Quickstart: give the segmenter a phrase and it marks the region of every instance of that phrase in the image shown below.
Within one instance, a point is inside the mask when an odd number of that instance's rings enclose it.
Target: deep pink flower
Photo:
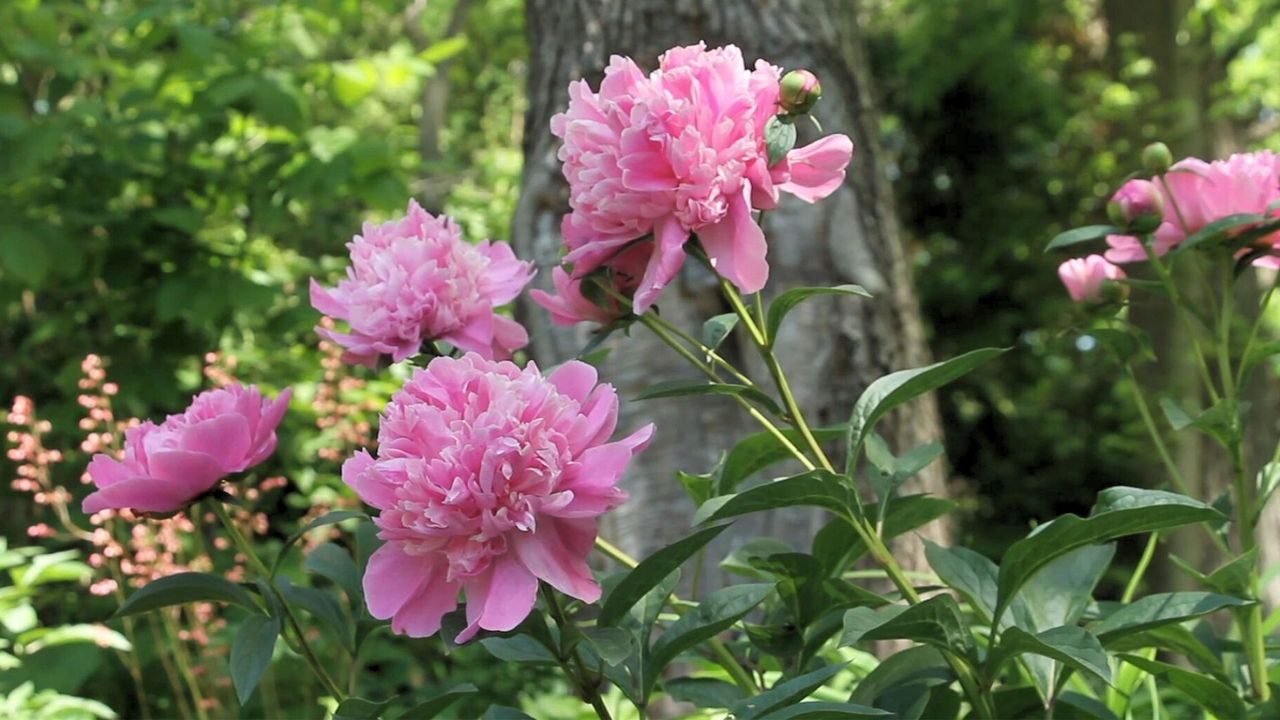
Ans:
[[[377,459],[361,450],[343,466],[343,479],[366,503],[381,511],[375,520],[385,544],[372,555],[363,581],[369,609],[374,618],[391,619],[393,632],[416,637],[430,636],[440,629],[443,615],[456,607],[459,591],[465,593],[468,625],[456,641],[468,641],[480,628],[505,632],[520,623],[534,607],[538,580],[585,602],[596,602],[601,592],[586,563],[597,533],[598,516],[620,504],[627,496],[616,486],[632,456],[646,445],[653,429],[651,425],[612,443],[619,401],[611,385],[597,385],[596,371],[584,362],[570,361],[545,378],[532,363],[522,370],[510,362],[493,362],[470,353],[460,358],[437,358],[418,371],[391,400],[382,416]]]
[[[1154,251],[1162,256],[1190,236],[1212,222],[1234,214],[1246,213],[1267,214],[1267,206],[1280,199],[1280,155],[1269,151],[1235,154],[1226,159],[1208,162],[1195,158],[1187,158],[1173,165],[1169,173],[1153,181],[1163,196],[1164,220],[1154,232]],[[1108,237],[1107,259],[1117,264],[1146,260],[1147,256],[1138,238],[1118,235]],[[1276,233],[1257,242],[1263,246],[1277,241]],[[1269,264],[1276,258],[1264,258],[1257,264]],[[1278,211],[1272,210],[1269,214],[1280,215]]]
[[[1083,258],[1069,260],[1061,264],[1058,270],[1059,276],[1071,297],[1076,302],[1092,301],[1100,298],[1104,284],[1110,281],[1117,280],[1127,277],[1122,269],[1110,263],[1100,255],[1093,254]]]
[[[631,304],[624,304],[617,298],[600,289],[592,288],[585,294],[582,285],[606,279],[615,294],[630,297],[638,285],[645,270],[649,252],[645,247],[633,246],[627,248],[592,278],[575,277],[561,267],[553,268],[552,280],[555,291],[554,295],[539,289],[531,290],[529,294],[534,301],[548,310],[553,323],[564,326],[585,322],[592,322],[604,325],[628,314],[631,310]]]
[[[1154,231],[1161,223],[1164,211],[1163,195],[1155,183],[1147,180],[1134,179],[1125,183],[1113,196],[1108,204],[1108,213],[1113,222],[1132,231],[1144,233]]]
[[[288,406],[292,390],[286,389],[273,401],[264,398],[255,386],[233,385],[200,393],[183,413],[170,416],[159,426],[149,420],[126,431],[124,460],[119,461],[106,454],[95,454],[87,470],[97,490],[84,499],[83,511],[91,514],[106,509],[131,509],[144,512],[173,512],[213,489],[223,478],[261,463],[274,451],[277,442],[276,429]]]
[[[751,71],[734,45],[708,50],[702,45],[668,49],[655,72],[645,76],[632,60],[614,56],[596,93],[583,80],[571,83],[569,109],[551,119],[552,132],[565,141],[558,152],[570,187],[571,212],[561,225],[568,252],[565,257],[579,277],[613,261],[623,249],[636,242],[643,242],[648,262],[633,299],[638,314],[649,308],[684,263],[686,241],[694,232],[719,272],[744,292],[757,292],[768,278],[765,238],[750,211],[775,207],[781,190],[813,202],[840,186],[853,149],[848,137],[834,136],[792,153],[770,168],[763,129],[779,111],[779,68],[759,60]]]
[[[411,199],[406,217],[379,225],[367,223],[349,245],[351,262],[346,278],[330,290],[311,280],[311,302],[318,311],[349,323],[350,332],[344,333],[317,326],[316,333],[345,347],[344,361],[375,366],[380,355],[389,355],[395,363],[417,354],[424,342],[442,340],[488,358],[505,358],[528,342],[527,333],[515,320],[494,313],[494,308],[511,302],[535,274],[530,263],[519,261],[506,243],[486,241],[475,246],[464,241],[457,225],[448,216],[433,217]]]

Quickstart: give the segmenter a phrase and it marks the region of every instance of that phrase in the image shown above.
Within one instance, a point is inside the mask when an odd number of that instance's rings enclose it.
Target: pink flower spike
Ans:
[[[438,633],[443,616],[456,607],[460,593],[466,597],[468,625],[456,640],[463,643],[481,630],[507,631],[519,624],[534,607],[539,580],[588,603],[598,600],[600,592],[587,563],[597,532],[598,516],[618,506],[627,496],[616,486],[632,456],[641,449],[653,430],[651,425],[621,440],[610,441],[619,399],[611,386],[598,384],[595,369],[579,361],[568,362],[546,377],[532,364],[525,368],[469,353],[460,358],[436,358],[424,369],[419,369],[389,403],[381,420],[378,457],[362,451],[346,461],[342,479],[369,505],[381,511],[375,520],[385,544],[371,557],[363,582],[371,615],[390,620],[394,632],[420,638]]]
[[[1103,286],[1108,282],[1125,278],[1126,276],[1122,269],[1112,264],[1100,255],[1091,255],[1084,258],[1072,259],[1061,264],[1057,273],[1074,302],[1094,301],[1100,298]]]
[[[223,478],[262,463],[276,448],[276,430],[292,395],[287,388],[273,401],[264,398],[255,386],[234,385],[201,393],[182,414],[172,415],[159,425],[148,421],[127,430],[125,436],[125,454],[122,461],[105,454],[96,454],[89,464],[88,475],[98,490],[85,498],[82,511],[91,514],[110,509],[130,509],[143,512],[173,512],[214,489]]]
[[[432,216],[411,200],[405,217],[379,225],[367,224],[349,245],[351,261],[346,277],[335,288],[326,288],[311,280],[311,303],[320,313],[349,323],[349,332],[339,332],[319,325],[316,330],[319,335],[346,348],[343,361],[374,367],[383,355],[397,363],[417,354],[424,343],[441,339],[487,358],[505,358],[527,343],[527,335],[517,322],[494,313],[495,308],[511,302],[534,276],[532,264],[518,260],[507,243],[467,244],[452,218]]]

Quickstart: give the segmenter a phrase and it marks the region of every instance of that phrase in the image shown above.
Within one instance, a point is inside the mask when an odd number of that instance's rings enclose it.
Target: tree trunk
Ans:
[[[546,287],[561,250],[560,219],[568,211],[566,189],[555,154],[559,143],[549,132],[549,118],[566,107],[568,82],[585,76],[596,87],[610,54],[628,55],[650,69],[663,49],[704,41],[710,46],[732,43],[740,46],[749,64],[758,56],[786,68],[809,68],[821,79],[825,96],[815,110],[826,132],[846,132],[853,140],[857,151],[844,188],[813,207],[790,198],[765,216],[764,229],[770,240],[771,285],[766,294],[801,285],[861,284],[875,295],[875,300],[815,300],[795,310],[781,336],[779,354],[810,420],[819,425],[846,421],[853,402],[868,383],[889,371],[929,363],[917,304],[888,185],[875,143],[876,113],[852,2],[784,0],[612,0],[602,1],[527,0],[527,21],[530,43],[530,110],[526,119],[524,184],[512,231],[517,252],[541,268],[537,284]],[[657,422],[655,444],[637,459],[626,483],[632,499],[613,515],[603,532],[630,552],[644,555],[688,533],[692,507],[676,478],[676,471],[705,472],[715,464],[719,452],[758,428],[729,401],[698,399],[624,404],[623,425]],[[614,338],[601,374],[629,398],[654,381],[693,376],[692,370],[640,327],[628,338]],[[689,262],[678,281],[667,288],[660,301],[664,318],[694,332],[707,317],[726,311],[710,274]],[[774,513],[744,519],[710,556],[753,535],[785,539],[802,551],[826,519],[821,513]],[[553,328],[540,308],[525,307],[522,318],[530,329],[532,354],[544,366],[574,356],[588,340],[585,328]],[[899,451],[940,438],[936,405],[931,397],[902,412],[885,434]],[[946,495],[944,469],[937,462],[903,491]],[[751,348],[736,333],[726,344],[726,352],[764,379]],[[924,565],[918,539],[901,552],[908,568]],[[944,540],[945,529],[935,524],[923,532],[933,540]],[[817,133],[802,123],[800,145]]]

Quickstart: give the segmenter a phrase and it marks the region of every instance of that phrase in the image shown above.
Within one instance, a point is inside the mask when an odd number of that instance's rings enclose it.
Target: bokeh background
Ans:
[[[276,457],[262,475],[283,478],[252,500],[268,540],[321,509],[349,503],[337,475],[343,456],[366,439],[397,378],[341,367],[312,331],[318,319],[305,297],[309,277],[332,278],[345,263],[344,244],[361,225],[402,211],[408,197],[456,217],[472,239],[509,239],[521,183],[530,55],[522,0],[203,0],[7,0],[0,4],[0,402],[29,397],[39,419],[41,481],[81,497],[87,433],[112,432],[114,420],[174,413],[196,392],[229,376],[297,393]],[[1105,197],[1137,166],[1143,144],[1162,139],[1180,156],[1279,146],[1280,1],[1249,0],[863,0],[855,10],[879,109],[883,172],[894,192],[931,352],[940,359],[980,346],[1017,345],[999,365],[949,386],[938,397],[949,464],[948,485],[963,507],[957,540],[995,556],[1033,520],[1087,508],[1100,487],[1149,482],[1149,449],[1115,366],[1073,331],[1074,315],[1043,246],[1058,230],[1100,220]],[[73,714],[101,711],[68,696],[99,700],[126,718],[139,715],[118,639],[40,641],[47,630],[98,622],[114,611],[115,597],[85,592],[100,574],[91,557],[103,548],[43,530],[53,509],[22,482],[30,457],[0,458],[0,564],[12,576],[0,592],[0,697],[46,713],[57,692]],[[493,697],[557,714],[552,681],[521,676],[470,648],[447,655],[439,645],[387,642],[366,658],[386,692],[472,681]],[[161,628],[139,627],[142,680],[162,715],[196,713],[168,694]],[[214,629],[209,638],[181,638],[192,658],[225,654],[228,639]],[[297,682],[272,679],[275,708],[307,708]],[[230,696],[210,664],[203,701],[215,718]],[[10,446],[32,433],[20,412],[6,429]]]

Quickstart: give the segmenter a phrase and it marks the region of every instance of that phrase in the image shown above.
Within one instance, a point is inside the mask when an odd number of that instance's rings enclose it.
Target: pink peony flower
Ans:
[[[352,266],[336,288],[326,289],[313,279],[311,283],[311,303],[318,311],[349,323],[350,332],[344,333],[317,326],[316,333],[345,347],[344,361],[375,366],[380,355],[389,355],[395,363],[417,354],[424,342],[442,340],[487,358],[506,357],[529,342],[525,329],[512,319],[495,314],[494,308],[511,302],[535,274],[530,263],[518,261],[507,243],[467,244],[451,217],[433,217],[411,199],[406,217],[380,225],[366,224],[349,245]]]
[[[343,479],[368,504],[381,511],[375,521],[385,544],[372,555],[363,581],[370,613],[378,619],[391,619],[393,632],[416,637],[431,636],[440,629],[443,615],[456,608],[459,591],[465,593],[468,625],[456,640],[463,643],[481,629],[510,631],[526,617],[534,605],[539,580],[585,602],[595,602],[602,593],[586,563],[597,533],[597,517],[622,503],[626,496],[616,485],[632,456],[646,445],[654,429],[651,425],[612,443],[619,401],[611,385],[598,385],[594,368],[573,360],[544,377],[533,363],[525,368],[468,354],[461,358],[436,358],[424,369],[419,369],[389,403],[382,417],[377,459],[362,450],[344,464]]]
[[[770,168],[763,129],[779,111],[779,68],[758,60],[753,71],[745,69],[740,51],[734,45],[708,50],[702,45],[668,49],[655,72],[645,76],[632,60],[614,56],[596,93],[583,80],[571,83],[569,109],[551,119],[552,132],[565,141],[558,153],[570,188],[570,212],[561,227],[568,251],[565,257],[578,277],[610,263],[632,243],[643,243],[647,262],[634,297],[634,312],[641,313],[648,309],[684,263],[686,242],[694,232],[719,273],[744,292],[757,292],[768,278],[765,238],[750,211],[775,207],[781,192],[789,192],[811,203],[827,195],[841,184],[852,153],[852,142],[841,134],[793,151]]]
[[[1108,281],[1118,280],[1127,277],[1122,269],[1110,263],[1100,255],[1095,255],[1069,260],[1061,264],[1058,270],[1059,276],[1073,301],[1078,302],[1092,301],[1100,298],[1103,286]]]
[[[1130,230],[1144,233],[1154,231],[1160,224],[1163,218],[1164,206],[1163,196],[1155,183],[1147,180],[1134,179],[1127,182],[1114,194],[1108,204],[1108,213],[1112,221]]]
[[[597,282],[596,278],[575,277],[562,268],[557,267],[552,270],[552,280],[556,295],[537,289],[529,291],[530,298],[548,310],[554,324],[568,326],[582,322],[593,322],[605,325],[628,314],[631,309],[630,305],[624,306],[618,299],[598,288],[590,288],[586,294],[583,290],[584,283]],[[600,278],[607,278],[614,292],[625,297],[633,294],[645,270],[649,252],[646,247],[633,246],[626,249],[606,266]]]
[[[1280,199],[1280,155],[1269,151],[1235,154],[1226,159],[1208,162],[1195,158],[1187,158],[1173,165],[1170,172],[1152,182],[1163,196],[1164,220],[1154,232],[1154,251],[1162,256],[1210,223],[1231,215],[1243,213],[1268,214],[1268,205]],[[1139,239],[1131,236],[1117,235],[1106,238],[1110,247],[1105,258],[1114,263],[1126,263],[1146,260],[1147,256]],[[1258,244],[1274,244],[1277,238],[1275,233],[1267,238],[1259,239]],[[1268,264],[1276,258],[1264,258],[1257,264]],[[1278,211],[1272,210],[1269,214],[1280,215]]]
[[[243,471],[264,461],[275,450],[277,439],[275,431],[287,408],[292,390],[286,389],[273,401],[264,398],[255,386],[233,385],[200,393],[182,414],[171,415],[159,426],[149,420],[126,431],[124,460],[119,461],[106,454],[95,454],[87,471],[98,490],[85,498],[82,510],[91,514],[107,509],[126,509],[159,513],[176,511],[212,489],[226,476]]]

